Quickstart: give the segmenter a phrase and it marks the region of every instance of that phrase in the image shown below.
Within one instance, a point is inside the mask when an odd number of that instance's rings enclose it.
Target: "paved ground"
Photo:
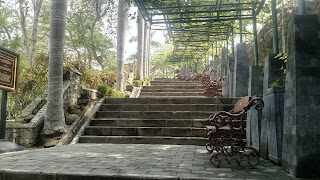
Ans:
[[[272,180],[279,179],[294,179],[281,170],[281,168],[267,161],[262,160],[256,169],[244,169],[236,166],[220,168],[214,168],[209,159],[209,154],[204,147],[198,146],[161,145],[137,144],[77,144],[47,149],[24,151],[20,152],[0,154],[0,180],[13,180],[26,179],[35,180],[39,179],[48,180],[77,180],[88,179],[92,180],[109,179],[268,179]]]

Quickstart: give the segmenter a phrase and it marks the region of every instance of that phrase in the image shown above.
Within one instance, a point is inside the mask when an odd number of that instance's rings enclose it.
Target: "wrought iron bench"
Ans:
[[[204,76],[205,72],[203,70],[201,73],[197,74],[195,78],[194,77],[193,81],[200,81],[203,76]]]
[[[253,98],[246,96],[241,99],[237,102],[232,110],[228,112],[222,111],[216,113],[209,116],[209,126],[205,128],[208,138],[208,142],[206,145],[206,149],[211,152],[210,159],[211,163],[215,166],[219,168],[223,160],[226,164],[231,164],[232,159],[236,161],[239,166],[244,167],[250,168],[254,167],[258,164],[259,160],[259,152],[255,149],[251,147],[246,146],[245,118],[247,110],[254,106],[256,110],[260,110],[264,107],[264,103],[262,99],[258,98]]]
[[[185,80],[188,81],[193,81],[193,79],[198,75],[196,73],[191,75]]]
[[[221,77],[220,77],[217,82],[213,81],[209,81],[205,86],[204,91],[204,95],[210,97],[222,97],[222,81],[226,79]]]
[[[205,85],[206,84],[210,81],[210,77],[214,72],[213,68],[211,71],[204,72],[202,76],[200,82],[201,80],[201,83]]]

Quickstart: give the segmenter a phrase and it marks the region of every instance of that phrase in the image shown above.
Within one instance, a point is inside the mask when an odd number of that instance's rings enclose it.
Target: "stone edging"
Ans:
[[[95,108],[100,101],[97,101],[91,100],[81,113],[81,117],[77,118],[75,122],[69,127],[69,129],[65,135],[63,135],[56,146],[60,146],[68,144],[70,144],[73,139],[77,134],[83,125],[85,121],[89,118],[91,119],[92,114],[96,112],[97,111],[94,111]],[[100,106],[99,107],[100,109]]]
[[[84,134],[85,128],[89,124],[91,120],[95,115],[98,110],[99,110],[101,105],[105,102],[105,98],[101,98],[98,102],[96,102],[90,106],[90,108],[84,115],[79,122],[75,123],[74,124],[74,128],[77,128],[78,129],[77,133],[76,131],[72,132],[73,130],[72,126],[71,128],[70,126],[70,130],[72,133],[74,138],[69,140],[73,140],[67,144],[74,144],[78,143],[79,139],[80,136]],[[60,141],[57,146],[62,145],[64,144],[60,144]]]

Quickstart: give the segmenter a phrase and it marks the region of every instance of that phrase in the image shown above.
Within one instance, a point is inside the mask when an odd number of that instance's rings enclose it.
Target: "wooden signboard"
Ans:
[[[16,92],[17,90],[18,73],[19,67],[20,56],[17,54],[13,52],[2,47],[0,47],[0,90],[2,90],[10,92]]]

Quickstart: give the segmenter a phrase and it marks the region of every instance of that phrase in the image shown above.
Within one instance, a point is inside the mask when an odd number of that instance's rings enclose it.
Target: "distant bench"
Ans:
[[[204,95],[210,97],[222,97],[222,81],[226,79],[221,77],[217,80],[219,81],[213,81],[209,80],[205,85],[204,91]]]
[[[242,98],[237,102],[232,110],[228,112],[222,111],[216,113],[209,116],[209,126],[206,126],[206,131],[208,138],[208,142],[206,145],[207,150],[211,153],[210,160],[213,165],[219,168],[223,160],[230,165],[232,160],[234,160],[240,165],[238,166],[251,168],[256,166],[259,161],[259,152],[255,149],[251,147],[246,146],[245,118],[247,110],[254,106],[256,110],[260,110],[264,107],[264,103],[262,99],[258,98],[252,98],[248,96]]]

